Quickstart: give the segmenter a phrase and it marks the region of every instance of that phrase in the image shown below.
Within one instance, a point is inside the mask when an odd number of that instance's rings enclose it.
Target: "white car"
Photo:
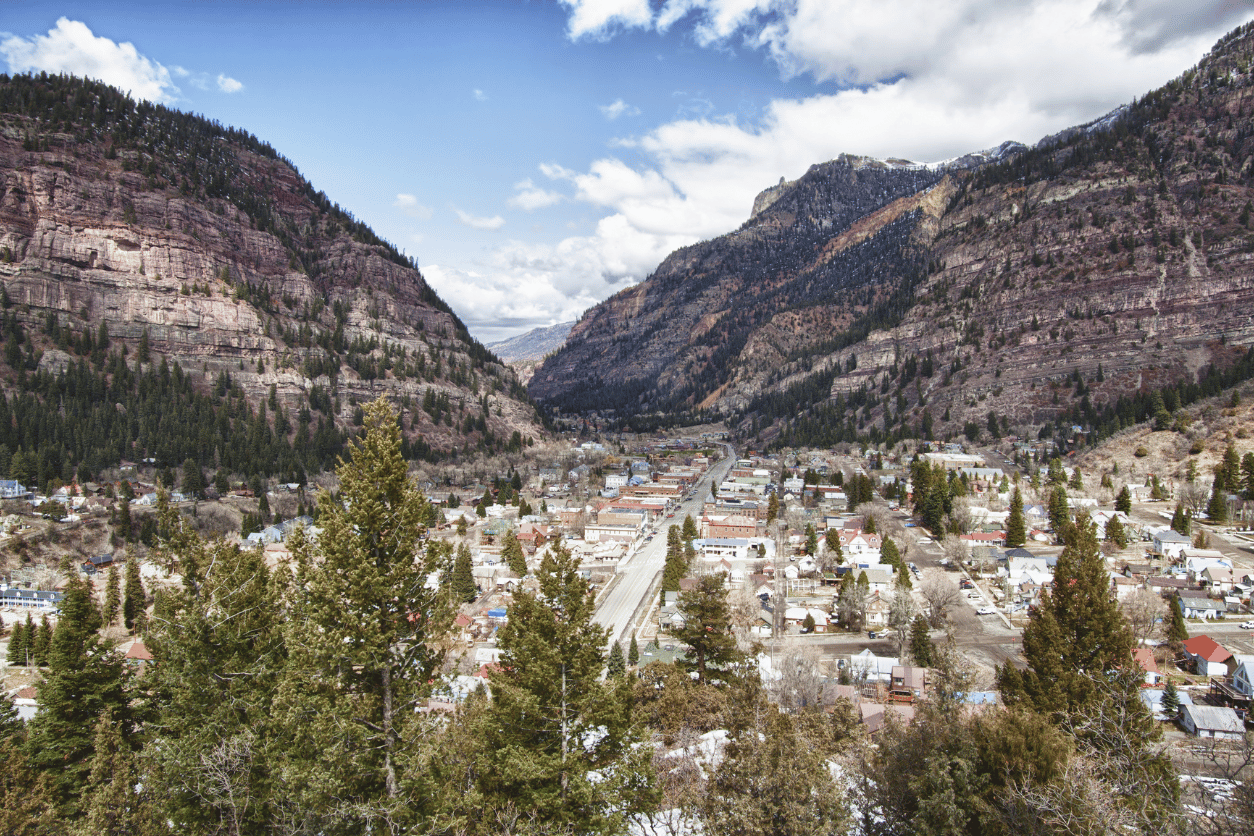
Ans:
[[[1239,628],[1243,630],[1254,630],[1254,620],[1246,621],[1239,625]]]
[[[992,615],[996,613],[996,610],[991,607],[985,606],[977,609],[977,614],[981,616],[988,615]]]

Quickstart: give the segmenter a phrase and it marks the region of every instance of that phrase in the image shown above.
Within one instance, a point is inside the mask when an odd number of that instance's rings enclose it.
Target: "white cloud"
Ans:
[[[627,104],[623,99],[619,98],[611,104],[598,107],[609,120],[615,120],[622,116],[636,116],[642,112],[637,107]]]
[[[505,224],[505,220],[500,216],[484,217],[474,216],[460,209],[454,209],[455,212],[460,222],[469,227],[480,230],[493,231],[498,229]]]
[[[51,73],[64,73],[99,80],[128,92],[136,98],[165,103],[173,101],[179,94],[168,69],[140,54],[134,45],[128,42],[117,43],[107,38],[95,36],[86,24],[62,17],[48,33],[27,38],[11,35],[0,42],[0,53],[5,59],[11,72],[20,73],[45,71]]]
[[[563,195],[557,192],[548,191],[538,187],[529,178],[515,184],[515,188],[518,193],[509,199],[509,204],[528,211],[551,206],[565,199]]]
[[[782,177],[796,178],[811,165],[846,153],[933,161],[1015,140],[1031,143],[1071,125],[1084,123],[1170,80],[1195,63],[1223,32],[1252,15],[1248,4],[1221,0],[1201,0],[1184,13],[1176,0],[1032,0],[1026,3],[976,0],[668,0],[651,16],[646,3],[565,0],[569,38],[608,38],[625,29],[690,27],[694,41],[706,47],[762,50],[786,77],[808,76],[824,85],[812,96],[772,101],[752,123],[721,115],[698,95],[677,94],[686,115],[611,146],[632,148],[631,163],[607,155],[578,172],[554,162],[540,165],[542,175],[574,186],[573,199],[604,211],[595,232],[544,246],[507,242],[492,252],[467,279],[485,292],[474,294],[469,322],[510,324],[513,332],[570,318],[618,290],[644,278],[675,248],[734,229],[747,218],[756,194]]]
[[[568,35],[573,41],[582,38],[607,39],[620,30],[650,27],[653,17],[647,0],[561,0],[562,4],[570,9],[568,25]]]
[[[473,97],[478,101],[488,101],[488,96],[484,91],[480,89],[473,89]]]
[[[392,205],[406,215],[412,218],[420,220],[425,220],[431,218],[433,213],[432,209],[419,203],[416,197],[412,194],[398,193]]]
[[[229,77],[223,74],[219,74],[216,80],[217,86],[220,91],[229,94],[239,92],[243,89],[243,84],[237,80]]]

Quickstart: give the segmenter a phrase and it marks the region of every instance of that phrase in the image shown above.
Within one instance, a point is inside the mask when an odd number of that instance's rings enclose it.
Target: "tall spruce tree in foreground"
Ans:
[[[439,644],[451,621],[445,593],[426,588],[431,558],[418,548],[427,502],[407,473],[396,412],[382,398],[364,408],[364,434],[352,443],[349,459],[336,468],[341,490],[335,498],[324,491],[319,497],[319,534],[317,542],[299,537],[292,547],[297,569],[288,602],[289,620],[286,639],[290,660],[275,703],[287,736],[282,779],[290,809],[307,811],[309,829],[327,833],[374,831],[406,820],[413,812],[403,796],[400,776],[413,745],[417,709],[426,699],[443,656]]]
[[[652,802],[648,747],[639,747],[631,722],[628,678],[618,677],[601,681],[608,631],[592,621],[595,600],[587,581],[580,576],[578,562],[558,541],[547,552],[537,571],[538,591],[519,591],[509,609],[507,622],[498,633],[502,667],[491,674],[491,700],[475,720],[470,776],[476,794],[458,802],[459,832],[494,833],[502,831],[502,816],[515,815],[531,822],[536,832],[620,833],[626,816]]]
[[[32,764],[51,776],[54,797],[63,815],[69,818],[77,818],[84,800],[80,793],[88,778],[93,754],[93,740],[97,720],[104,711],[110,711],[124,738],[129,737],[132,728],[130,701],[124,692],[124,669],[122,656],[101,642],[97,632],[101,624],[99,610],[93,605],[87,581],[66,563],[61,570],[70,578],[65,587],[59,619],[49,649],[49,665],[38,695],[39,710],[30,724],[27,745]]]
[[[697,674],[699,682],[705,683],[711,669],[720,670],[738,660],[740,656],[732,633],[724,573],[701,576],[695,588],[680,594],[679,609],[684,618],[683,626],[674,631],[675,637],[689,646],[689,651],[681,666]]]
[[[1169,607],[1170,611],[1169,622],[1166,631],[1166,638],[1170,644],[1177,645],[1189,639],[1189,634],[1179,598],[1173,595],[1169,600]]]
[[[105,599],[102,610],[102,615],[105,627],[111,626],[115,623],[121,608],[121,585],[116,563],[109,566],[107,578]]]
[[[266,756],[281,752],[273,713],[275,692],[286,660],[282,629],[282,589],[268,571],[260,551],[221,541],[203,542],[177,512],[163,504],[163,527],[169,535],[160,548],[167,565],[180,567],[182,590],[164,589],[145,640],[156,661],[141,680],[155,715],[146,722],[148,778],[144,782],[161,801],[162,815],[181,833],[261,833],[268,819],[269,783],[274,764]]]
[[[469,549],[463,542],[458,548],[451,579],[451,589],[454,600],[459,604],[474,601],[479,594],[473,575],[472,559]]]
[[[1016,487],[1011,499],[1009,514],[1007,519],[1005,544],[1007,548],[1023,547],[1026,542],[1026,533],[1024,515],[1024,504],[1020,489]]]
[[[1009,662],[999,670],[998,681],[1005,701],[1011,705],[1026,705],[1049,717],[1069,716],[1092,700],[1095,694],[1094,678],[1129,665],[1134,642],[1131,631],[1110,594],[1110,581],[1091,522],[1084,516],[1066,528],[1066,542],[1055,569],[1052,587],[1031,612],[1022,645],[1029,668],[1021,673]]]
[[[125,582],[122,606],[124,625],[128,630],[137,629],[142,630],[146,606],[146,595],[140,575],[138,559],[132,555],[126,562]]]

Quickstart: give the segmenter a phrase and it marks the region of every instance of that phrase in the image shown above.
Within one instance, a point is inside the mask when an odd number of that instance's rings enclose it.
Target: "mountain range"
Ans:
[[[67,376],[109,390],[104,405],[85,400],[82,408],[100,431],[94,440],[76,438],[68,422],[44,433],[24,417],[10,433],[0,428],[0,455],[52,445],[62,451],[50,467],[64,477],[78,461],[103,466],[120,458],[154,457],[176,465],[192,457],[205,466],[233,466],[242,472],[279,466],[232,448],[235,429],[250,421],[292,460],[283,472],[333,465],[340,438],[361,420],[361,403],[386,394],[402,407],[407,455],[430,460],[470,450],[495,451],[543,433],[536,411],[512,370],[470,336],[460,319],[428,285],[412,261],[315,188],[275,149],[245,132],[130,97],[106,85],[68,76],[0,76],[0,267],[6,364],[0,365],[0,384],[9,397],[2,407],[33,415],[64,394]],[[174,381],[164,408],[141,393],[149,371]]]
[[[1235,363],[1254,340],[1254,116],[1251,112],[1254,32],[1248,25],[1223,38],[1197,67],[1093,124],[1073,128],[1028,147],[1013,143],[934,166],[845,155],[762,192],[739,230],[675,251],[645,280],[591,309],[575,324],[564,346],[536,369],[528,390],[546,406],[633,422],[720,417],[765,440],[813,442],[957,433],[974,426],[1025,433],[1082,419],[1137,393],[1200,380]]]

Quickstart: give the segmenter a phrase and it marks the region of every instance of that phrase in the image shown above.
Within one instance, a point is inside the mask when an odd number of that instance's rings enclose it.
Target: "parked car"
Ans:
[[[986,615],[992,615],[996,613],[996,610],[992,607],[985,606],[977,609],[977,615],[983,616]]]
[[[1240,629],[1245,630],[1254,630],[1254,620],[1244,622],[1239,625]]]
[[[966,589],[973,589],[974,585],[971,581],[967,579],[963,579],[960,584],[961,588]]]

